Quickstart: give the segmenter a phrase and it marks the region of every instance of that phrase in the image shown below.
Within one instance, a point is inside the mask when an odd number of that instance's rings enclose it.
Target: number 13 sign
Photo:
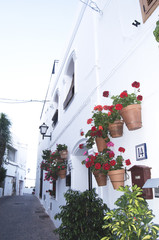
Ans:
[[[137,145],[136,148],[136,159],[137,161],[147,159],[147,152],[146,143],[142,143],[144,144]]]

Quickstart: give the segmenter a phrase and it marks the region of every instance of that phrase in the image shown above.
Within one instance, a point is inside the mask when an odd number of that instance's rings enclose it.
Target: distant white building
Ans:
[[[26,167],[27,153],[27,145],[20,142],[18,138],[13,134],[12,135],[12,144],[7,147],[5,156],[4,157],[4,162],[3,166],[6,170],[7,168],[6,176],[4,184],[4,196],[19,195],[23,195],[25,184]]]
[[[40,198],[42,203],[57,227],[59,224],[58,220],[54,221],[54,216],[59,210],[59,206],[65,203],[63,195],[69,187],[73,189],[83,191],[89,188],[90,184],[86,167],[80,163],[84,159],[83,152],[87,149],[79,150],[79,144],[86,144],[86,138],[80,135],[81,131],[87,132],[90,126],[87,125],[87,119],[91,118],[94,106],[99,104],[105,105],[106,100],[102,95],[103,91],[108,90],[114,95],[118,94],[124,90],[132,93],[131,82],[138,81],[141,85],[141,94],[143,95],[142,108],[142,128],[135,131],[130,131],[124,126],[124,136],[110,140],[114,143],[117,149],[121,146],[126,148],[125,159],[130,158],[132,165],[130,166],[141,165],[151,168],[151,179],[159,178],[159,166],[157,150],[158,146],[159,124],[158,126],[159,112],[159,84],[158,80],[159,72],[159,47],[153,35],[159,13],[158,1],[130,0],[102,0],[90,1],[86,0],[85,3],[79,3],[79,12],[74,29],[63,58],[59,63],[57,67],[55,62],[55,72],[52,76],[47,97],[50,102],[45,102],[41,117],[41,124],[45,122],[48,127],[47,135],[51,135],[51,139],[47,137],[43,139],[39,138],[37,169],[36,190],[36,195]],[[58,179],[54,185],[44,180],[44,172],[40,168],[40,164],[42,160],[42,150],[49,149],[53,152],[56,148],[56,144],[67,144],[69,153],[68,160],[67,179],[71,179],[68,185],[65,179]],[[98,187],[92,175],[92,186],[95,187],[98,194],[110,208],[114,208],[114,203],[121,193],[113,189],[111,182],[109,180],[106,187]],[[159,199],[153,187],[153,195],[152,199],[147,200],[149,205],[156,217],[154,222],[159,223],[159,214],[158,209],[159,203]],[[147,158],[139,159],[136,155],[137,146],[142,144],[147,147]],[[45,190],[55,188],[55,195],[53,199]],[[132,185],[132,181],[130,172],[128,172],[129,178],[124,184]],[[96,145],[92,148],[96,151]]]

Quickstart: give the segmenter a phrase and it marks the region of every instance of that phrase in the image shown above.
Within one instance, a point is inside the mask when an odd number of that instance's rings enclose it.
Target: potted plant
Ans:
[[[126,90],[125,90],[119,94],[121,95],[112,96],[111,99],[113,99],[113,104],[119,111],[119,112],[123,119],[126,125],[129,130],[134,130],[138,129],[142,127],[141,116],[141,102],[143,98],[142,95],[137,95],[137,91],[138,93],[140,91],[139,86],[140,88],[140,83],[135,81],[132,84],[133,89],[134,87],[134,93],[129,94]]]
[[[154,239],[154,240],[158,239],[159,225],[153,223],[152,221],[154,216],[148,206],[147,202],[141,197],[142,189],[136,185],[135,185],[130,188],[129,186],[124,187],[120,187],[118,190],[124,193],[121,197],[120,196],[114,204],[118,207],[106,213],[104,220],[106,221],[103,227],[105,229],[109,229],[111,232],[111,236],[106,236],[101,239],[104,240],[110,240],[113,236],[115,240],[116,239],[127,240],[139,240]]]
[[[55,150],[55,151],[51,153],[51,157],[50,157],[53,161],[53,159],[58,162],[63,162],[63,159],[62,159],[60,154],[58,150]]]
[[[43,159],[40,166],[41,168],[42,169],[46,171],[47,171],[50,165],[51,157],[51,151],[47,149],[45,150],[43,150],[42,159],[43,157]]]
[[[109,125],[108,119],[108,115],[105,111],[104,113],[105,109],[100,105],[96,105],[98,106],[95,106],[93,111],[91,112],[93,113],[92,118],[91,118],[87,120],[87,124],[91,124],[91,129],[89,129],[85,135],[86,139],[87,138],[89,139],[85,142],[87,143],[86,145],[88,149],[92,148],[96,141],[97,147],[99,152],[102,152],[105,147],[106,149],[106,142],[110,141],[109,140],[108,135],[108,123]]]
[[[48,166],[46,173],[45,174],[44,182],[45,181],[47,181],[45,180],[52,182],[53,182],[53,181],[58,179],[58,172],[57,163],[54,159],[51,164],[50,162],[49,168]]]
[[[83,159],[82,164],[85,164],[86,168],[89,168],[93,174],[95,178],[98,185],[99,186],[106,186],[107,184],[107,174],[108,172],[106,168],[105,169],[106,159],[108,153],[107,153],[103,151],[102,153],[96,153],[93,155],[88,155],[88,156],[84,161]]]
[[[57,174],[58,170],[59,169],[55,166],[57,166],[57,162],[56,158],[51,157],[53,156],[51,151],[49,150],[43,150],[43,154],[42,155],[43,161],[41,163],[41,167],[40,165],[41,169],[42,169],[46,171],[44,180],[50,181],[57,180],[58,176]]]
[[[108,128],[110,136],[113,138],[121,137],[123,134],[123,125],[124,123],[122,119],[119,111],[121,109],[117,109],[119,108],[118,105],[115,106],[113,105],[108,106],[106,105],[102,107],[104,108],[104,109],[108,111]],[[105,96],[105,92],[103,92],[103,96]]]
[[[109,176],[115,190],[116,189],[120,186],[123,185],[124,185],[124,180],[125,170],[123,167],[123,162],[124,160],[121,154],[116,157],[116,160],[115,157],[115,153],[110,148],[114,146],[115,145],[111,142],[108,142],[107,144],[107,148],[102,151],[104,152],[100,153],[96,153],[93,155],[89,155],[86,159],[82,161],[82,164],[85,164],[86,167],[89,168],[94,175],[98,184],[98,186],[105,186],[106,184],[107,175]],[[125,161],[126,165],[130,165],[131,164],[129,159],[128,159]],[[121,147],[120,146],[119,151],[120,153],[125,151],[125,149]]]
[[[68,155],[68,150],[66,149],[68,149],[67,145],[63,144],[57,144],[57,151],[59,152],[62,159],[66,159]]]
[[[119,147],[118,150],[120,153],[115,159],[115,153],[112,159],[108,159],[107,164],[108,175],[112,184],[114,189],[118,189],[120,186],[124,186],[124,178],[126,169],[124,167],[124,163],[127,166],[129,166],[131,163],[130,159],[124,160],[123,156],[121,154],[125,152],[125,148],[121,147]]]
[[[57,173],[60,178],[63,179],[66,177],[66,173],[67,165],[65,161],[63,162],[58,162],[56,166],[56,167],[58,171]]]
[[[62,161],[57,160],[57,156],[59,156],[57,152],[57,151],[52,153],[50,150],[44,150],[42,155],[43,161],[41,163],[41,168],[46,171],[45,175],[45,179],[44,180],[50,181],[57,180],[58,176],[62,179],[66,177],[66,170],[67,166],[66,161],[62,160]]]

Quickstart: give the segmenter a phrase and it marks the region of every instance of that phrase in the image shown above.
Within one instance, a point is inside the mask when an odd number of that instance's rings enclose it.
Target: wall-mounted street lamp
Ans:
[[[40,131],[40,132],[43,138],[41,139],[44,139],[44,137],[50,137],[50,141],[51,139],[51,135],[46,135],[46,133],[49,127],[44,123],[39,127]]]

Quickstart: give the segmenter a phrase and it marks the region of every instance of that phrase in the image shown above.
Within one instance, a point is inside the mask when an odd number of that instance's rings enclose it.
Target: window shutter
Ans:
[[[64,110],[69,104],[74,95],[74,74],[72,77],[72,82],[68,93],[63,105]]]
[[[57,123],[58,121],[58,109],[56,109],[56,111],[52,118],[53,124],[54,127]]]
[[[159,4],[159,0],[140,0],[141,11],[142,13],[143,21],[144,23],[153,12],[157,7]]]

